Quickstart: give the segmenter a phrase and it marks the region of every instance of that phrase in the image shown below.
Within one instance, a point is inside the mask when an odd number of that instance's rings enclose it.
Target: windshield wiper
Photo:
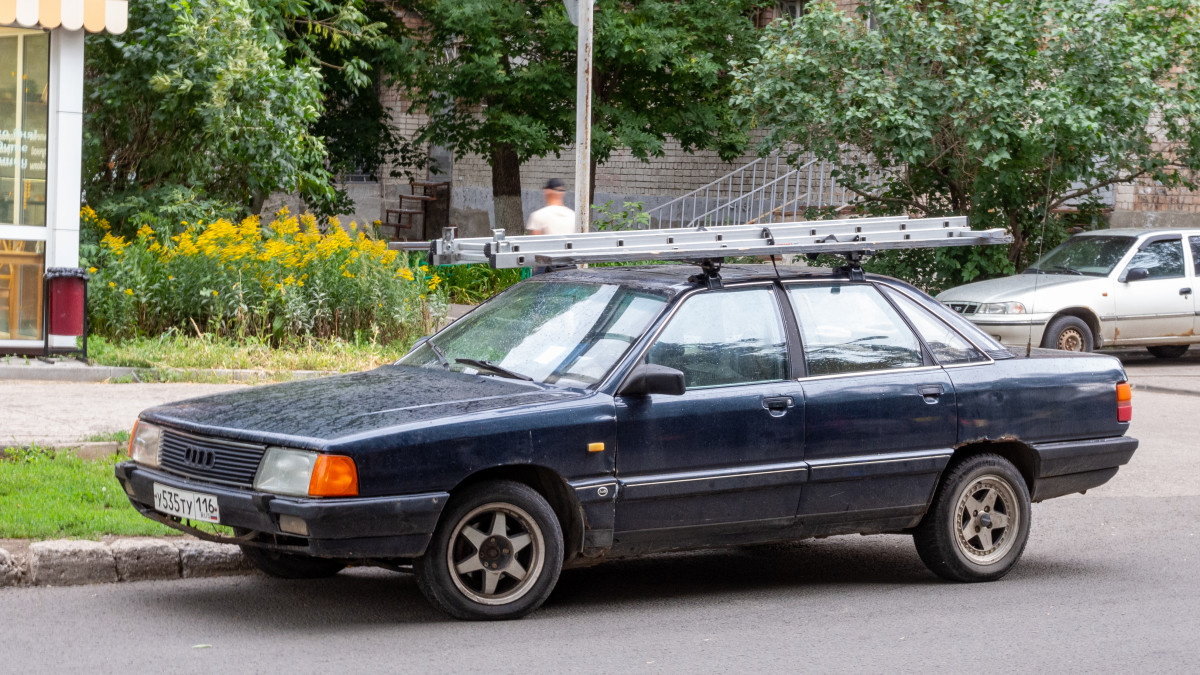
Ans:
[[[473,367],[477,369],[484,370],[506,378],[528,381],[533,381],[532,377],[510,370],[486,360],[480,360],[468,358],[456,358],[454,362]]]
[[[1048,269],[1054,271],[1074,275],[1082,276],[1084,274],[1079,271],[1072,268],[1061,265],[1055,265],[1048,268]]]
[[[427,339],[426,342],[429,346],[444,369],[450,369],[450,364],[445,354],[431,339]]]

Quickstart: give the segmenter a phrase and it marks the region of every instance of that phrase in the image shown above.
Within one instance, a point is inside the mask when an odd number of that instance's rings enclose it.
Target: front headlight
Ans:
[[[129,444],[129,455],[131,460],[139,464],[151,467],[158,467],[160,454],[162,430],[158,426],[139,420],[135,425]]]
[[[308,496],[313,471],[318,455],[313,452],[289,449],[278,447],[270,447],[266,452],[258,470],[253,485],[256,490],[290,496]]]
[[[1022,314],[1026,313],[1026,308],[1021,302],[1002,302],[1000,303],[985,303],[980,305],[976,312],[978,314]]]

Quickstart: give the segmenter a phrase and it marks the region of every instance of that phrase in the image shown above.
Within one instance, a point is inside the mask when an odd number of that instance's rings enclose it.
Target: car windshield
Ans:
[[[570,386],[589,386],[600,381],[632,345],[667,303],[667,298],[614,284],[530,281],[518,285],[465,316],[412,351],[397,363],[403,365],[436,368]]]
[[[1136,238],[1125,236],[1077,236],[1069,239],[1051,251],[1025,270],[1025,274],[1055,274],[1101,276],[1107,276],[1113,269],[1128,250]]]

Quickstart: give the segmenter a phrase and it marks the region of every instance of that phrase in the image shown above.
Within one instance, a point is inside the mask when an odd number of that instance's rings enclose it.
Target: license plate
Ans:
[[[220,523],[220,517],[217,496],[177,489],[154,482],[153,491],[155,509],[160,512],[186,519],[215,523]]]

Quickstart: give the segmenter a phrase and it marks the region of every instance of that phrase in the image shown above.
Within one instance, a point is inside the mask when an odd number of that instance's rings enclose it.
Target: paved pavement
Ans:
[[[258,575],[56,588],[0,588],[1,670],[24,673],[234,673],[421,672],[578,673],[839,672],[1196,672],[1200,593],[1193,574],[1200,557],[1200,453],[1196,453],[1191,424],[1198,406],[1193,396],[1145,392],[1136,397],[1132,434],[1143,442],[1132,462],[1104,487],[1034,505],[1031,538],[1020,565],[1004,580],[988,584],[941,583],[921,565],[908,536],[836,537],[790,545],[675,554],[566,571],[546,606],[525,620],[502,624],[449,621],[423,601],[411,576],[370,569],[352,569],[332,579],[292,583]]]

